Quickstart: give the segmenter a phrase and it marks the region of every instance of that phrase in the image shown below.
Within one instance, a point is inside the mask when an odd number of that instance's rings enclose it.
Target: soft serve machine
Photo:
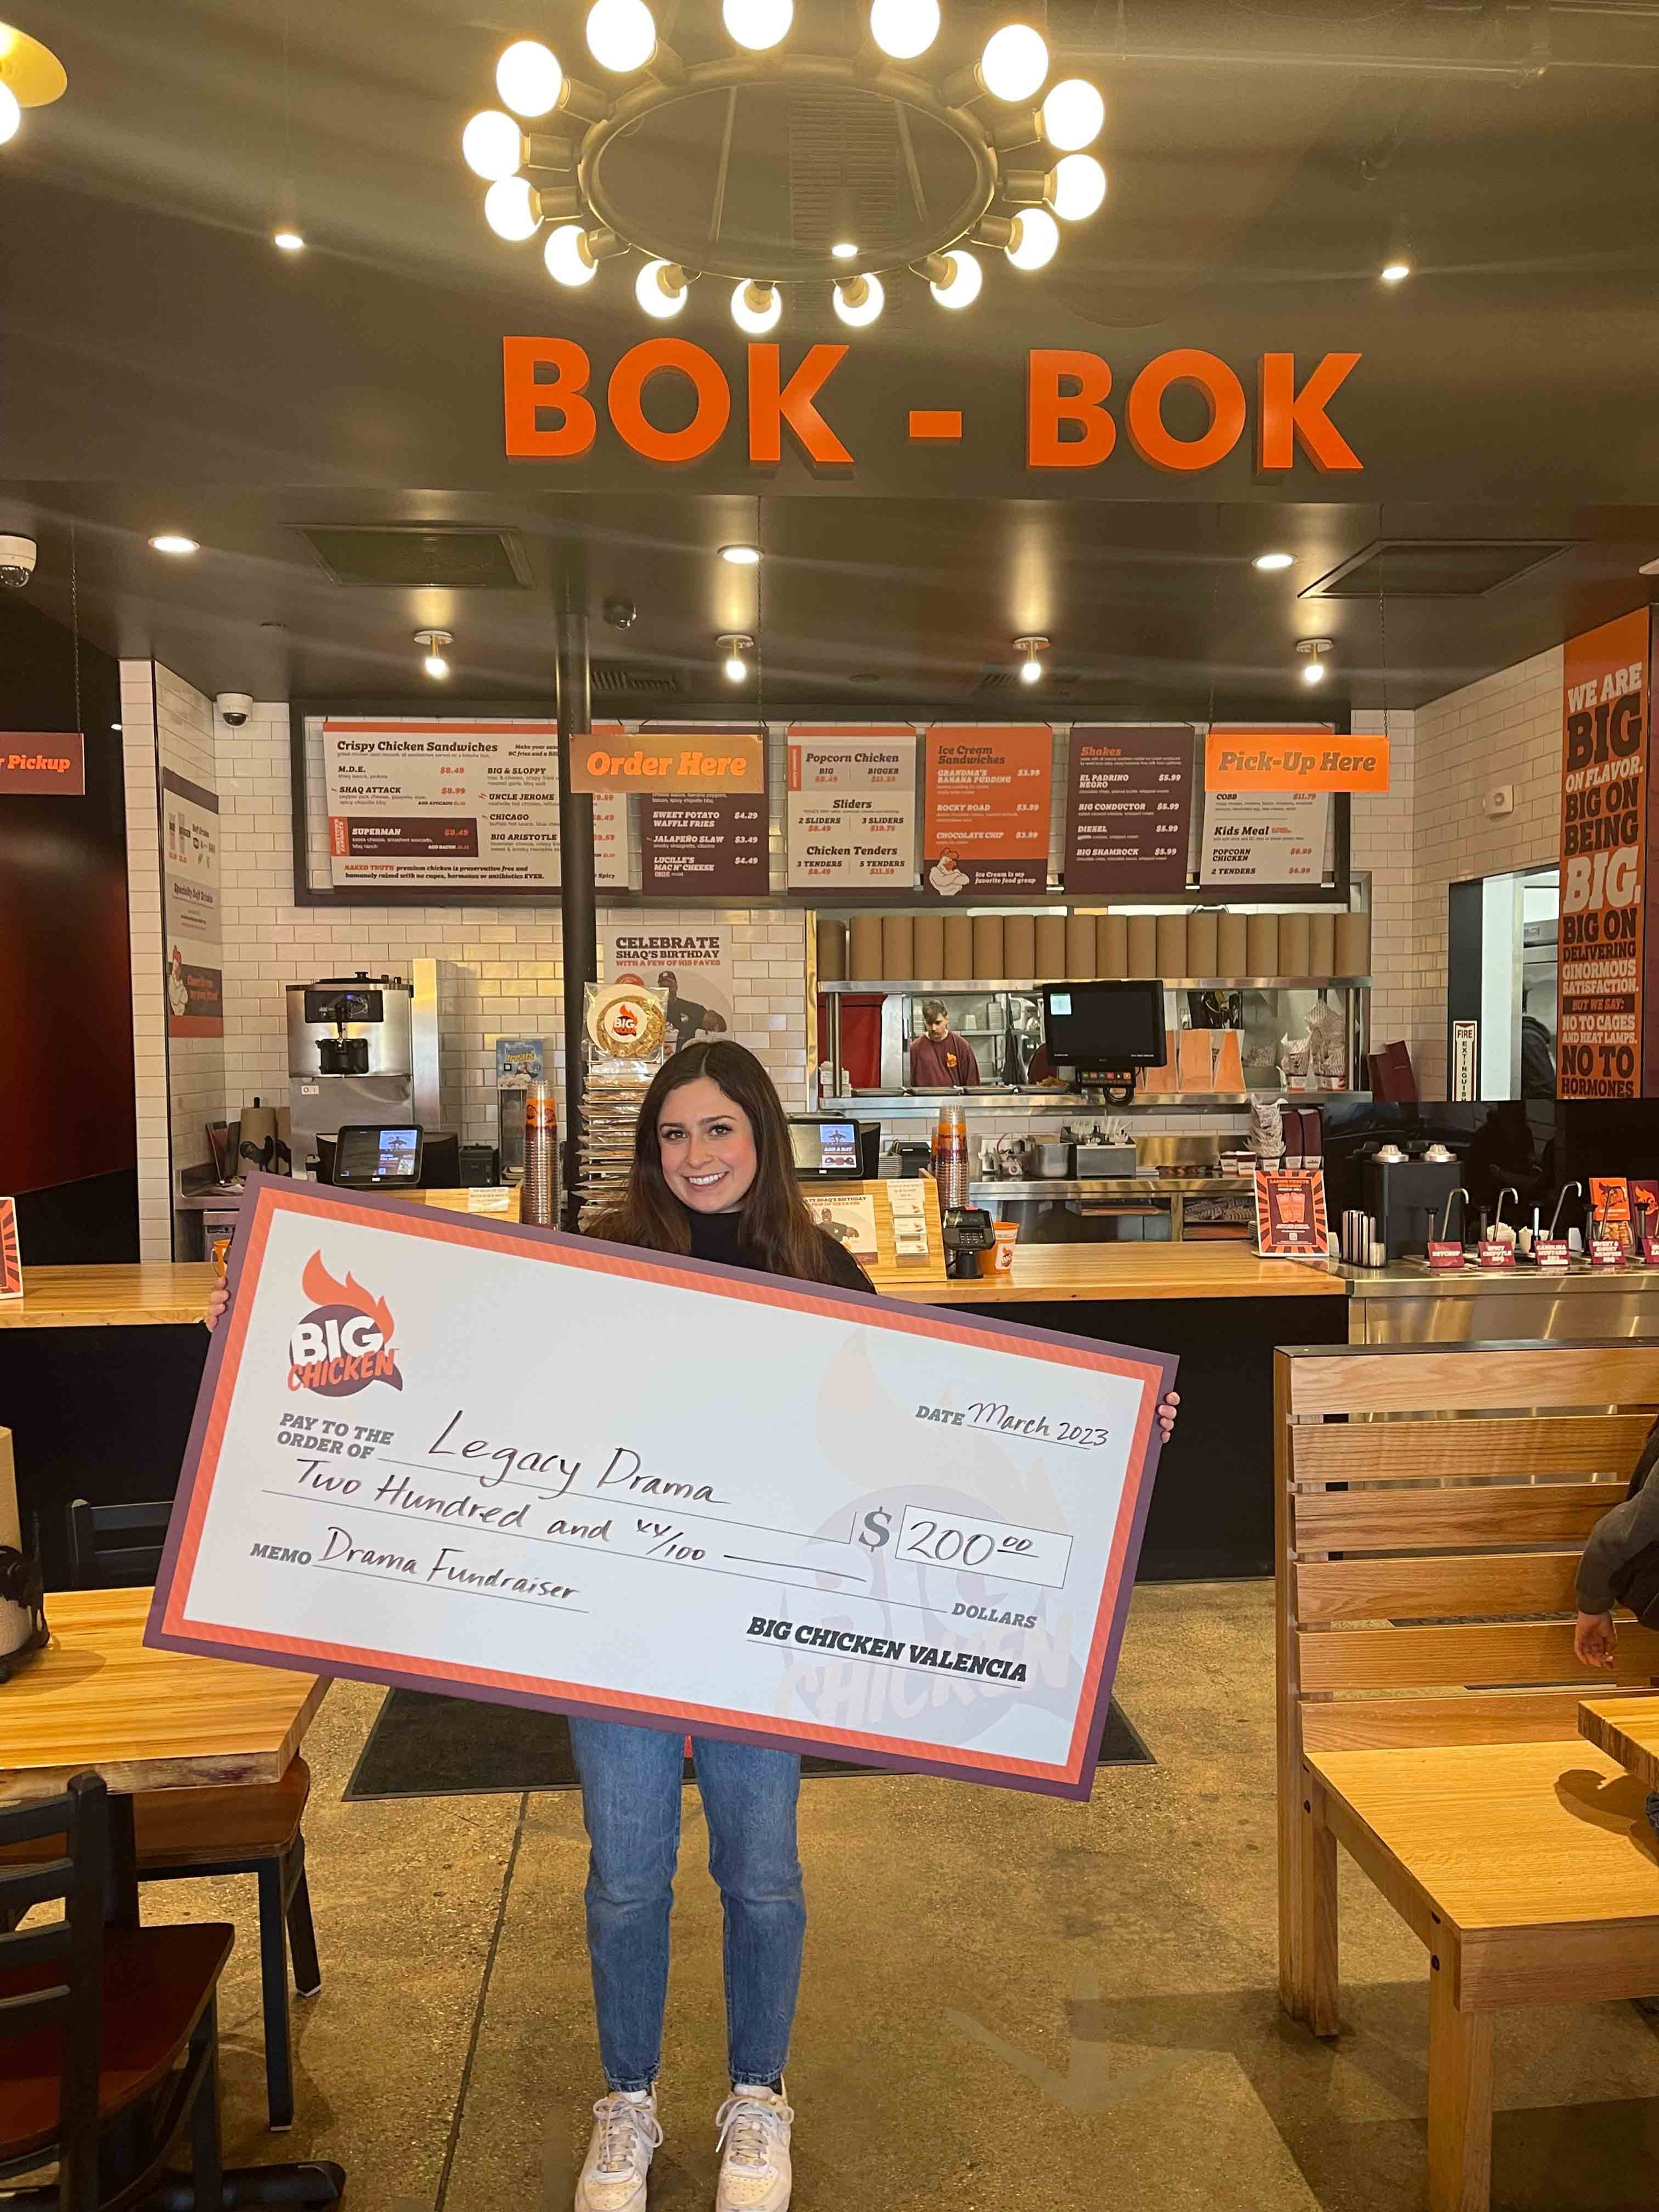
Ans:
[[[286,986],[291,1144],[295,1173],[316,1175],[319,1138],[349,1125],[413,1123],[434,1132],[441,1124],[436,962],[419,958],[411,963],[411,978],[366,974]]]

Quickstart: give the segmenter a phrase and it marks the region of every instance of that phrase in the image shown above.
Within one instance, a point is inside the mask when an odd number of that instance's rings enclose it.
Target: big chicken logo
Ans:
[[[331,1397],[351,1396],[374,1382],[384,1382],[401,1391],[404,1383],[396,1364],[392,1317],[384,1300],[372,1297],[349,1273],[343,1283],[329,1274],[318,1251],[307,1264],[301,1279],[302,1290],[313,1306],[290,1334],[289,1388]]]

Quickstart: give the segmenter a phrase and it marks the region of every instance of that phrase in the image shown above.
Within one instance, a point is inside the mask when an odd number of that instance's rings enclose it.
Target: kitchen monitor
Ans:
[[[858,1123],[854,1120],[822,1117],[790,1117],[788,1124],[794,1166],[798,1177],[805,1181],[861,1180]]]
[[[1051,1061],[1087,1073],[1126,1071],[1135,1066],[1163,1065],[1167,1059],[1163,984],[1156,979],[1124,981],[1079,981],[1043,984],[1045,1042]]]
[[[417,1125],[349,1125],[338,1130],[334,1150],[332,1180],[335,1186],[349,1188],[412,1188],[419,1185],[422,1163],[422,1131]]]

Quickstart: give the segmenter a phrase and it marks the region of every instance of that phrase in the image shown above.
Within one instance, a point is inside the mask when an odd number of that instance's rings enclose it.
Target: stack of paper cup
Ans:
[[[555,1225],[557,1214],[557,1131],[556,1108],[552,1086],[544,1079],[530,1085],[525,1106],[525,1173],[521,1195],[521,1220],[538,1225]]]

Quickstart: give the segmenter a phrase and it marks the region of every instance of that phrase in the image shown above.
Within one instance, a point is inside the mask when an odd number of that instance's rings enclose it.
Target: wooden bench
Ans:
[[[1575,1571],[1584,1537],[1624,1491],[1659,1401],[1659,1345],[1618,1342],[1281,1349],[1276,1356],[1277,1605],[1281,1998],[1319,2036],[1338,2032],[1337,1843],[1352,1855],[1430,1953],[1428,2145],[1431,2212],[1483,2212],[1490,2199],[1492,2012],[1502,2006],[1659,1996],[1659,1856],[1638,1783],[1576,1733],[1583,1698],[1640,1694],[1659,1674],[1659,1635],[1621,1620],[1613,1675],[1580,1668],[1572,1650]]]

